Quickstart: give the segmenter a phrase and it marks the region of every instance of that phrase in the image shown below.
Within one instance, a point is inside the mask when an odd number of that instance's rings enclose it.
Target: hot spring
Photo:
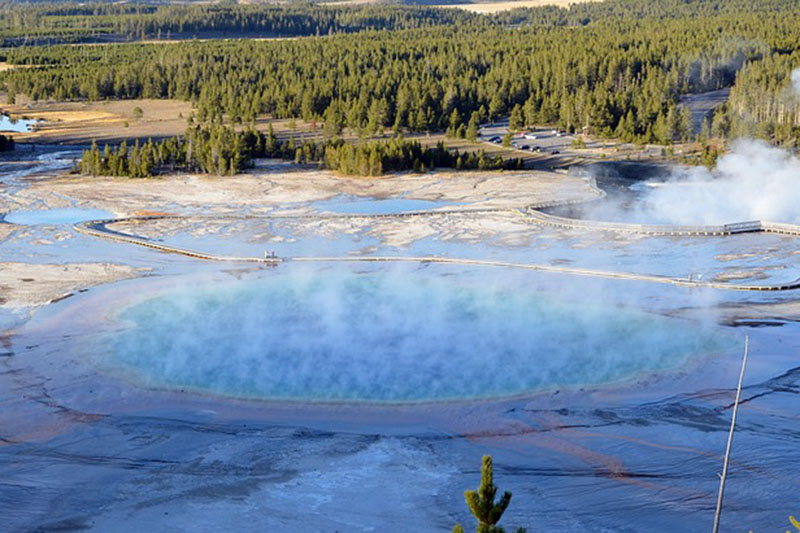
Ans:
[[[654,314],[588,297],[571,298],[530,284],[530,277],[512,281],[494,271],[487,277],[433,274],[424,267],[399,273],[334,269],[299,270],[294,267],[282,267],[234,281],[192,282],[143,295],[113,313],[115,328],[103,334],[100,365],[146,387],[187,390],[232,397],[300,401],[388,402],[393,403],[506,397],[543,390],[613,383],[681,367],[691,358],[729,347],[730,337],[688,321]]]

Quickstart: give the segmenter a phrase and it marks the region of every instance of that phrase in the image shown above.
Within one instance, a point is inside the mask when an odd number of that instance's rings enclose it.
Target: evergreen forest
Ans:
[[[241,132],[260,117],[299,118],[324,124],[326,150],[382,150],[386,142],[360,143],[361,148],[337,148],[334,141],[345,129],[366,138],[392,129],[396,134],[447,131],[450,136],[474,137],[477,126],[509,115],[517,125],[548,124],[565,130],[631,142],[668,144],[695,139],[690,114],[680,101],[684,95],[730,88],[730,99],[703,128],[702,136],[723,139],[752,135],[782,145],[794,145],[800,131],[800,100],[791,83],[791,72],[800,65],[800,4],[791,0],[764,0],[757,3],[741,0],[609,0],[572,6],[517,9],[492,15],[474,15],[460,10],[391,5],[330,7],[310,4],[264,5],[37,4],[24,9],[6,6],[0,10],[0,38],[7,40],[0,59],[21,67],[0,72],[0,85],[13,103],[20,94],[35,100],[176,99],[194,103],[193,124],[227,125]],[[205,32],[233,32],[240,36],[274,35],[307,37],[285,40],[226,39],[182,40],[168,45],[140,42],[105,45],[18,45],[18,38],[34,44],[51,39],[79,42],[105,35],[125,40],[199,35]],[[394,167],[389,156],[369,155],[382,161],[383,170]],[[331,160],[316,153],[311,160]]]

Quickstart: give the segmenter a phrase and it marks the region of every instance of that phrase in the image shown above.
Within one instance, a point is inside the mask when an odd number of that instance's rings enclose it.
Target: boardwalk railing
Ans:
[[[733,223],[721,225],[660,225],[588,220],[571,218],[543,213],[537,208],[527,208],[524,212],[530,219],[539,224],[570,229],[581,229],[595,231],[606,231],[652,235],[697,236],[711,236],[730,235],[742,233],[765,232],[779,233],[800,236],[800,225],[762,221],[750,221]]]
[[[321,219],[340,218],[401,218],[439,215],[472,214],[499,212],[513,212],[524,216],[534,223],[564,228],[635,233],[649,235],[684,235],[701,236],[728,235],[757,232],[771,232],[800,236],[800,225],[759,221],[752,221],[710,226],[675,226],[584,220],[545,214],[540,209],[584,203],[588,200],[584,197],[565,200],[543,201],[529,205],[521,209],[502,207],[492,208],[464,208],[384,214],[311,214],[259,216],[239,215],[182,216],[178,215],[149,215],[89,221],[73,225],[75,230],[82,234],[150,248],[164,252],[174,253],[203,260],[275,264],[286,261],[309,262],[427,262],[514,268],[583,276],[598,277],[670,284],[687,287],[696,287],[744,291],[780,291],[800,289],[800,279],[786,283],[766,285],[750,285],[712,282],[662,276],[548,265],[429,256],[413,257],[386,256],[342,257],[238,257],[218,255],[166,245],[137,236],[111,230],[107,226],[114,223],[193,218],[216,218],[239,219],[272,218]],[[589,186],[596,199],[604,197],[605,193],[590,179]]]
[[[783,223],[771,222],[765,222],[761,222],[762,231],[775,233],[779,233],[791,235],[800,236],[800,225]]]
[[[106,225],[126,221],[141,221],[184,218],[176,215],[152,215],[148,216],[90,221],[74,225],[75,230],[83,234],[146,247],[168,253],[174,253],[203,260],[275,264],[286,261],[305,262],[410,262],[454,264],[512,268],[573,275],[668,284],[686,287],[708,288],[741,291],[782,291],[800,289],[800,279],[785,283],[765,285],[750,285],[701,281],[656,275],[608,271],[541,264],[519,263],[473,259],[429,256],[297,257],[290,258],[272,257],[239,257],[218,255],[166,245],[140,237],[111,230]],[[755,221],[717,226],[661,226],[578,220],[544,214],[534,209],[528,209],[523,212],[535,222],[598,230],[639,232],[649,234],[729,235],[735,233],[766,231],[800,235],[800,226]],[[506,209],[470,210],[470,212],[501,211]],[[421,216],[423,212],[401,214],[400,216]],[[232,218],[264,218],[236,216]],[[427,214],[442,213],[434,211]]]

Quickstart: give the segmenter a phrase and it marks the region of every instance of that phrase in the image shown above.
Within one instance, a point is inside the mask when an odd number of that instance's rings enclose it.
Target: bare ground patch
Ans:
[[[6,62],[0,61],[0,72],[1,72],[17,68],[28,68],[32,66],[33,65],[18,65],[10,64]]]
[[[404,173],[375,178],[346,178],[328,171],[299,169],[291,165],[285,165],[286,171],[258,170],[230,177],[218,177],[199,175],[177,175],[143,179],[84,177],[67,176],[33,183],[31,187],[16,193],[15,198],[21,205],[43,203],[48,206],[68,197],[74,199],[82,206],[90,206],[129,216],[145,211],[166,211],[177,214],[188,212],[208,214],[239,213],[246,207],[252,214],[272,213],[279,207],[283,213],[309,212],[308,207],[285,205],[322,200],[341,194],[366,197],[383,198],[402,196],[411,199],[456,202],[473,209],[517,208],[540,202],[590,200],[598,196],[586,180],[550,172],[516,171],[431,172],[422,174]]]
[[[31,308],[41,306],[69,296],[76,290],[122,279],[130,278],[140,274],[141,270],[127,265],[106,263],[48,264],[34,264],[14,262],[0,263],[0,291],[3,295],[3,305],[13,308]]]
[[[297,235],[334,236],[338,234],[367,234],[391,246],[406,246],[420,239],[436,234],[447,240],[478,241],[488,236],[513,244],[527,243],[532,226],[514,209],[545,202],[582,201],[597,199],[598,193],[586,180],[550,172],[516,171],[403,173],[377,178],[344,178],[327,171],[303,170],[291,165],[285,165],[286,170],[255,170],[250,173],[224,178],[194,175],[176,175],[149,179],[65,177],[40,181],[17,193],[14,198],[22,208],[28,205],[57,206],[68,197],[81,206],[104,209],[122,217],[156,213],[202,216],[203,220],[186,221],[173,219],[115,224],[113,229],[153,238],[162,238],[178,231],[188,231],[195,235],[229,231],[233,222],[230,217],[244,214],[285,218],[300,215],[315,215],[308,218],[285,219],[282,225]],[[341,217],[333,213],[323,217],[308,203],[329,199],[338,195],[377,198],[403,198],[451,203],[428,216],[403,218]],[[255,235],[264,231],[257,224],[250,228]]]
[[[128,138],[155,138],[183,134],[187,126],[187,119],[192,111],[190,103],[173,100],[122,100],[120,101],[88,102],[37,102],[3,106],[2,110],[17,118],[25,117],[45,120],[33,132],[16,134],[14,138],[18,141],[50,143],[87,144],[94,140],[101,142],[116,142]],[[140,118],[134,111],[137,107],[143,111]]]

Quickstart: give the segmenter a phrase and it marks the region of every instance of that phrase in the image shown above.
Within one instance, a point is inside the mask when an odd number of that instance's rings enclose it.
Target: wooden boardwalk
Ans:
[[[406,262],[452,264],[521,269],[570,275],[669,284],[677,286],[742,291],[784,291],[800,289],[800,279],[787,283],[763,285],[756,285],[695,281],[684,278],[549,265],[433,256],[291,257],[243,257],[219,255],[176,247],[151,241],[140,237],[110,230],[107,225],[122,222],[193,218],[268,219],[397,218],[439,215],[507,212],[519,214],[533,223],[558,227],[594,231],[607,231],[653,235],[696,236],[720,236],[756,232],[772,232],[800,236],[800,226],[785,224],[756,221],[716,226],[665,226],[581,220],[545,214],[539,209],[583,202],[577,200],[566,202],[548,202],[520,209],[497,208],[475,209],[458,209],[435,211],[420,211],[390,214],[348,214],[248,216],[244,215],[197,217],[199,216],[156,215],[88,221],[74,225],[76,231],[86,235],[149,248],[168,253],[174,253],[198,259],[214,261],[276,264],[287,262]]]
[[[760,232],[777,233],[800,236],[800,225],[762,221],[748,221],[721,225],[691,226],[638,224],[604,221],[599,221],[569,218],[544,213],[538,208],[528,208],[523,210],[526,217],[534,223],[568,229],[575,229],[591,231],[603,231],[656,236],[727,236],[736,234]]]

